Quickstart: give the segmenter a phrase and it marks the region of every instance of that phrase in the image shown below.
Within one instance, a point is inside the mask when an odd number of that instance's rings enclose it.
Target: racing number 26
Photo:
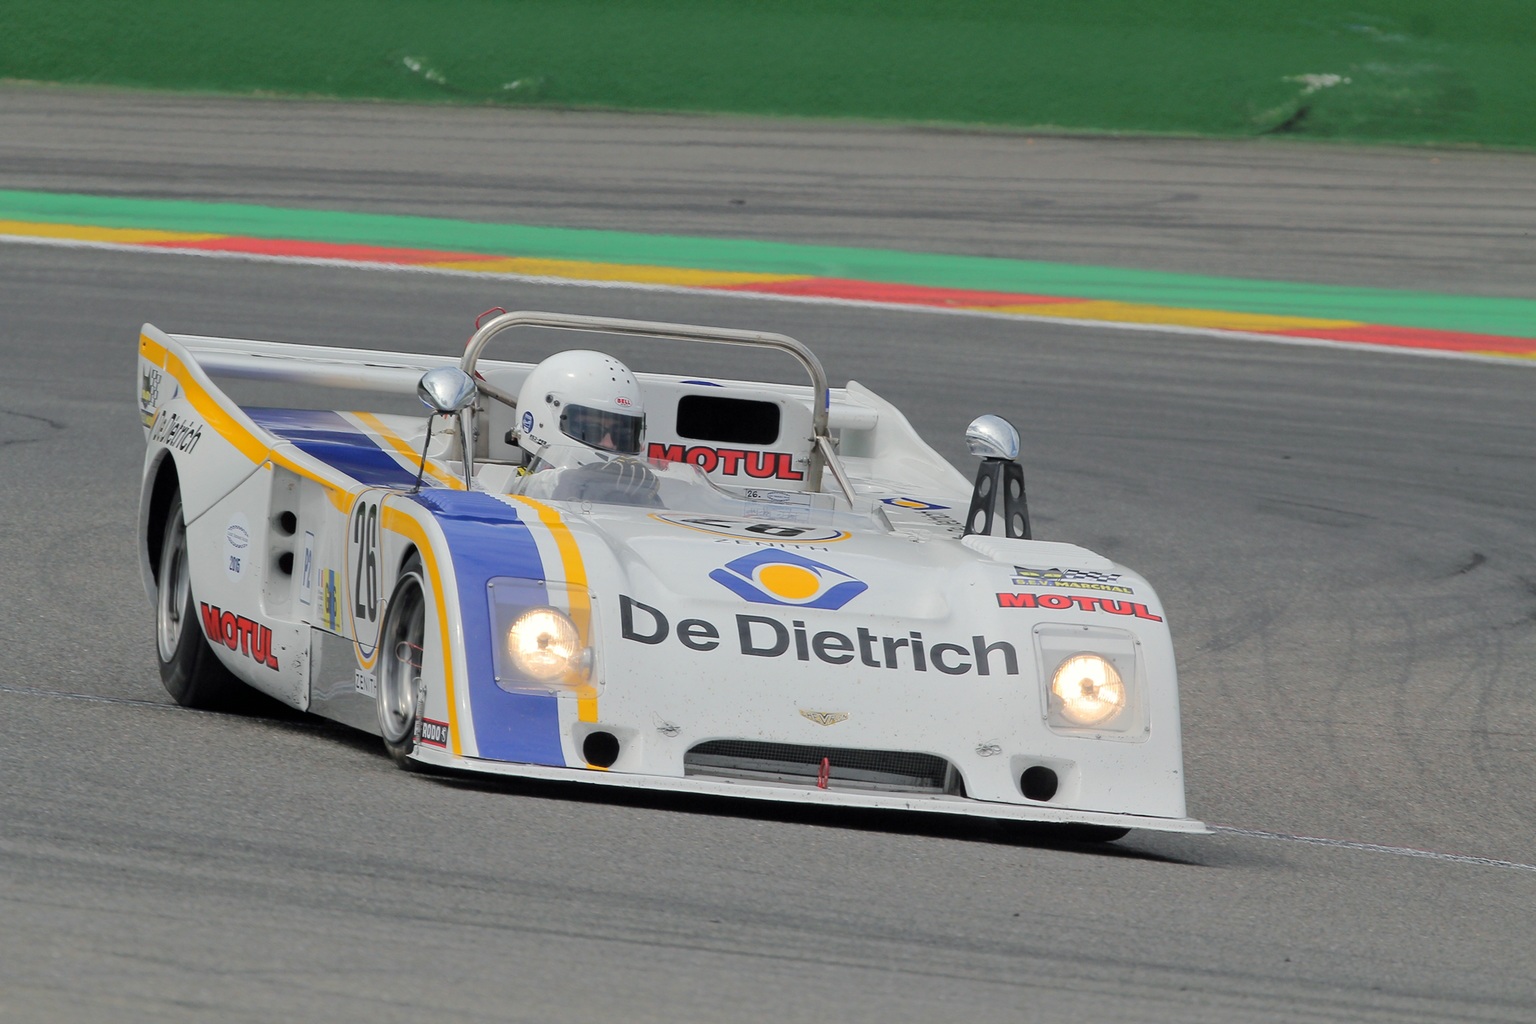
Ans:
[[[365,618],[371,623],[377,620],[379,597],[378,547],[379,543],[378,505],[374,503],[358,503],[353,514],[351,536],[355,573],[353,590],[356,618]]]

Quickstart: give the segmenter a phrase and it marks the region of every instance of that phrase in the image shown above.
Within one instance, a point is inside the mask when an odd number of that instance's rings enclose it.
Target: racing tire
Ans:
[[[401,768],[416,770],[421,766],[409,758],[416,748],[422,708],[421,670],[426,628],[426,589],[420,557],[413,555],[404,565],[387,605],[379,636],[377,680],[377,706],[379,726],[386,750]]]
[[[199,623],[190,581],[190,569],[182,501],[178,492],[172,496],[166,517],[157,567],[155,603],[157,656],[162,683],[172,698],[181,706],[204,710],[236,710],[242,707],[248,690],[218,659],[205,637]]]

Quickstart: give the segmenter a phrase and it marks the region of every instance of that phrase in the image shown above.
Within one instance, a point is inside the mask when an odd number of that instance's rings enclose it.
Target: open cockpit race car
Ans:
[[[1115,839],[1130,829],[1206,832],[1185,810],[1177,674],[1163,607],[1146,580],[1074,544],[1031,540],[1016,430],[997,416],[979,416],[965,438],[980,462],[971,481],[924,443],[896,408],[856,382],[832,389],[818,359],[786,335],[551,313],[513,312],[484,320],[457,364],[435,356],[177,335],[143,326],[137,380],[146,441],[139,545],[165,687],[184,706],[221,707],[248,686],[293,707],[378,735],[402,765],[788,803],[919,812],[1054,824],[1076,838]],[[539,329],[761,348],[792,357],[810,377],[808,386],[635,372],[599,351],[565,351],[537,364],[487,358],[489,343]],[[238,406],[215,381],[240,379],[421,397],[425,415]]]

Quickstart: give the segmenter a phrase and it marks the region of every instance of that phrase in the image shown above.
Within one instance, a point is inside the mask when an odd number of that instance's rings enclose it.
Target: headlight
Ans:
[[[555,681],[573,672],[581,674],[585,668],[583,654],[578,631],[569,617],[554,608],[538,607],[525,611],[512,622],[506,633],[506,650],[512,665],[530,679],[541,682]]]
[[[1078,726],[1097,726],[1105,724],[1125,710],[1128,696],[1124,682],[1114,665],[1097,655],[1084,653],[1071,656],[1056,669],[1050,684],[1053,708],[1070,724]]]
[[[1146,673],[1140,639],[1128,631],[1107,627],[1043,623],[1034,628],[1042,716],[1048,729],[1059,734],[1114,741],[1141,742],[1147,738],[1150,725],[1146,693]]]

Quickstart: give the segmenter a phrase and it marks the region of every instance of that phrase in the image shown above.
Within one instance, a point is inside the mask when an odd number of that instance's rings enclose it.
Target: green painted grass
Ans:
[[[187,202],[0,190],[0,219],[242,235],[265,238],[449,250],[516,256],[789,274],[1098,299],[1202,309],[1354,320],[1368,323],[1527,338],[1536,335],[1536,300],[1474,297],[1242,279],[980,257],[912,253],[887,250],[469,222],[443,219]]]
[[[925,0],[313,0],[136,0],[17,2],[4,5],[0,77],[173,89],[569,107],[704,111],[1217,135],[1294,134],[1304,137],[1536,146],[1536,4],[1523,0]]]

